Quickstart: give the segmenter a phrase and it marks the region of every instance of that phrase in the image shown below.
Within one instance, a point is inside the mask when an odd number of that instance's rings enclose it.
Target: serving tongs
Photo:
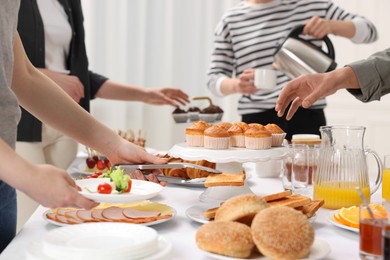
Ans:
[[[161,169],[184,168],[188,168],[197,169],[205,171],[212,173],[218,173],[216,174],[222,173],[221,171],[211,168],[194,164],[181,162],[172,162],[165,164],[117,164],[113,166],[113,169],[119,168],[123,169],[126,173],[130,173],[136,170],[142,170],[140,171],[146,170]],[[192,179],[177,177],[161,175],[156,175],[159,181],[165,181],[169,183],[177,183],[181,184],[188,183],[196,183],[204,181],[205,178]],[[149,174],[145,173],[143,174],[146,176]]]

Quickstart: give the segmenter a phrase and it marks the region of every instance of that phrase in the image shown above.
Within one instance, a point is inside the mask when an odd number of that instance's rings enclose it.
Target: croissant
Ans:
[[[184,178],[188,179],[190,177],[187,174],[186,169],[184,168],[173,168],[169,169],[164,169],[168,171],[164,172],[163,172],[165,176],[178,177]]]
[[[211,173],[209,172],[197,169],[189,168],[187,168],[187,174],[190,179],[192,179],[206,177]],[[216,164],[215,163],[204,160],[200,160],[198,161],[188,161],[188,163],[190,163],[194,164],[211,168],[215,169],[216,168]]]

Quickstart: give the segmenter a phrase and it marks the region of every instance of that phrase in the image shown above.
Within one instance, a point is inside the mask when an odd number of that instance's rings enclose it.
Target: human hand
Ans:
[[[238,80],[238,81],[235,87],[235,91],[236,93],[247,94],[253,94],[256,92],[256,88],[254,84],[254,69],[250,68],[251,69],[245,69],[242,74],[239,75]]]
[[[145,149],[133,143],[126,140],[118,135],[119,138],[115,138],[114,142],[107,144],[107,149],[104,153],[113,165],[118,164],[139,164],[146,163],[159,164],[163,164],[167,162],[167,158],[161,158],[146,152]]]
[[[176,104],[178,103],[182,105],[185,105],[190,102],[189,97],[186,93],[179,89],[173,88],[158,88],[156,89],[149,89],[146,95],[145,96],[145,103],[147,103],[157,105],[170,105],[175,107],[179,106]]]
[[[288,105],[292,101],[291,105],[287,114],[286,119],[290,120],[297,110],[301,105],[305,108],[309,108],[314,102],[321,98],[323,98],[336,92],[338,88],[334,88],[335,85],[332,82],[331,77],[326,73],[324,74],[309,74],[301,76],[289,82],[282,90],[277,100],[275,109],[277,112],[279,117],[283,116]]]
[[[142,172],[139,170],[134,171],[130,176],[131,176],[131,179],[146,180],[156,183],[158,183],[163,186],[165,186],[168,184],[164,181],[159,182],[158,177],[155,176],[162,175],[164,174],[159,170],[158,169],[150,171],[147,177],[144,176],[143,172]]]
[[[44,206],[52,208],[59,207],[73,207],[90,209],[98,205],[98,203],[88,199],[79,194],[79,190],[74,181],[65,170],[60,169],[50,165],[32,165],[31,171],[34,174],[30,174],[31,178],[27,177],[19,182],[21,182],[20,189],[32,198]]]
[[[84,98],[85,94],[84,93],[84,87],[79,78],[75,76],[57,72],[46,69],[40,69],[44,74],[50,78],[66,92],[72,99],[78,103],[79,103],[81,98]]]
[[[313,16],[311,19],[307,20],[303,30],[302,34],[306,35],[310,35],[316,38],[316,39],[320,39],[324,38],[328,34],[332,33],[332,29],[331,25],[330,20],[326,20],[321,18],[317,16]]]

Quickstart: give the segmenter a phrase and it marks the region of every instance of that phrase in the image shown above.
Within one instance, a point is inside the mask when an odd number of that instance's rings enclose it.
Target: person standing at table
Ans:
[[[63,132],[78,141],[106,155],[114,163],[163,163],[167,161],[147,153],[140,147],[127,141],[99,122],[77,104],[52,81],[32,66],[24,51],[23,46],[17,31],[17,22],[20,0],[2,0],[0,11],[0,148],[2,159],[0,166],[0,253],[15,236],[16,226],[16,201],[15,188],[19,189],[46,207],[59,207],[70,206],[90,209],[98,204],[80,195],[77,187],[66,171],[50,165],[38,165],[30,163],[19,156],[14,150],[16,139],[17,126],[21,113],[19,104],[49,125]],[[94,131],[88,131],[84,129],[94,129]],[[155,177],[149,180],[157,181]]]
[[[91,99],[100,98],[128,101],[140,101],[148,104],[161,105],[170,105],[185,104],[189,102],[188,95],[179,89],[173,88],[155,88],[149,89],[120,83],[110,80],[103,76],[88,70],[88,61],[85,46],[82,5],[79,0],[21,0],[19,15],[18,30],[27,54],[31,62],[43,73],[54,81],[78,103],[86,110],[89,111]],[[35,163],[48,163],[66,169],[76,156],[78,144],[70,138],[41,123],[41,121],[23,109],[21,121],[18,126],[18,132],[16,150],[23,158]]]
[[[286,139],[290,140],[293,134],[305,133],[319,134],[319,127],[327,124],[323,109],[326,105],[325,99],[320,99],[308,109],[298,109],[294,118],[290,121],[278,117],[275,111],[276,100],[285,83],[291,80],[283,73],[277,70],[277,86],[271,90],[256,89],[254,85],[254,68],[270,68],[274,60],[273,56],[279,43],[295,26],[305,24],[303,35],[309,35],[308,39],[320,47],[321,41],[315,41],[329,34],[345,37],[356,43],[370,43],[377,39],[376,27],[366,18],[349,13],[337,6],[330,0],[313,1],[309,0],[246,0],[241,2],[226,13],[221,20],[216,29],[210,69],[208,73],[208,86],[214,95],[222,97],[231,94],[238,93],[243,94],[238,103],[238,112],[242,117],[242,121],[249,123],[255,122],[263,124],[274,123],[279,125],[287,134]]]
[[[290,120],[299,107],[308,108],[317,100],[335,93],[341,89],[346,89],[359,100],[363,102],[370,102],[376,100],[380,100],[382,96],[390,93],[390,48],[376,53],[365,60],[358,61],[328,73],[304,75],[288,83],[283,89],[277,101],[277,104],[275,109],[280,117],[283,116],[290,102],[292,102],[285,119]]]

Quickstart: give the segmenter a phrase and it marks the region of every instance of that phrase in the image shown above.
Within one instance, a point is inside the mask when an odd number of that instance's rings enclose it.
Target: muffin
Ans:
[[[199,118],[202,120],[209,122],[213,122],[219,120],[221,120],[223,112],[219,107],[214,105],[211,105],[207,107],[200,111]]]
[[[272,144],[272,134],[264,128],[265,129],[261,129],[256,127],[250,127],[250,128],[246,130],[244,134],[245,142],[245,147],[249,149],[267,149],[271,148]]]
[[[229,147],[229,139],[230,139],[228,131],[221,127],[215,125],[208,128],[204,131],[204,146],[205,148],[214,149],[228,149]]]
[[[199,120],[199,114],[201,110],[199,109],[201,108],[195,107],[190,107],[187,111],[189,119],[191,120],[189,121],[195,121]]]
[[[265,128],[262,124],[256,123],[249,123],[248,126],[250,128],[255,128],[263,130],[265,130]]]
[[[274,124],[268,124],[264,127],[272,134],[272,147],[281,146],[286,135],[286,134],[278,125]]]
[[[188,118],[188,114],[185,110],[178,108],[176,108],[172,113],[172,115],[176,123],[183,123],[187,122]]]
[[[235,147],[245,147],[245,140],[244,133],[249,127],[246,123],[242,122],[238,122],[234,124],[228,129],[228,132],[230,136],[230,146]]]
[[[227,122],[221,122],[216,125],[223,128],[226,130],[227,130],[233,125],[231,123]]]
[[[185,132],[186,134],[186,141],[189,146],[202,147],[204,142],[204,131],[210,126],[207,122],[200,120],[193,123],[193,124],[186,128]]]

